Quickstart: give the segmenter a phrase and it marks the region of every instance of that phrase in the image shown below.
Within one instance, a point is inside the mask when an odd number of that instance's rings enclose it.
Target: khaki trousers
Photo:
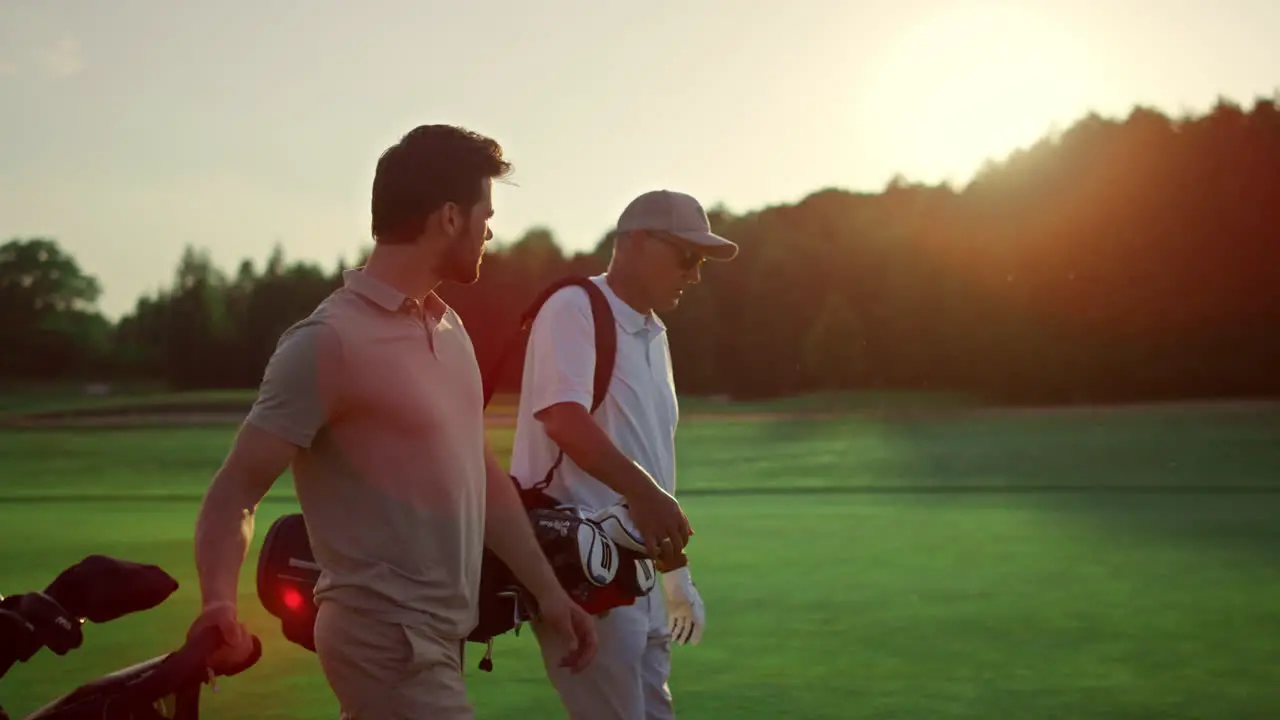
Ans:
[[[670,637],[666,624],[665,604],[660,584],[646,597],[638,599],[634,605],[615,608],[597,619],[598,651],[593,663],[576,675],[558,665],[565,648],[536,623],[531,624],[539,641],[547,675],[558,693],[569,720],[674,720],[675,712],[668,681],[671,666]]]
[[[462,642],[435,637],[422,628],[370,619],[359,613],[331,602],[321,602],[315,629],[316,651],[325,676],[340,705],[342,720],[473,720],[474,713],[467,697],[462,671]]]

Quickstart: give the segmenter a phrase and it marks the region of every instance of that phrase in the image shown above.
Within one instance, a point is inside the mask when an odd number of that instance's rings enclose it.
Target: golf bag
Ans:
[[[579,508],[559,501],[546,491],[565,454],[561,451],[543,478],[527,489],[511,478],[529,515],[537,540],[563,587],[580,606],[594,615],[634,602],[652,589],[657,577],[653,562],[635,542],[615,541],[618,513],[587,515]],[[313,595],[321,571],[312,553],[304,517],[299,512],[280,516],[266,532],[257,567],[257,594],[265,609],[280,621],[286,639],[315,652],[313,631],[317,610]],[[583,288],[591,299],[596,351],[591,414],[602,404],[612,378],[616,354],[617,332],[611,307],[601,289],[589,278],[574,276],[559,280],[546,288],[522,314],[517,336],[509,342],[484,379],[483,404],[487,409],[506,360],[516,350],[525,348],[524,338],[545,301],[560,289],[571,285]],[[490,549],[484,548],[478,600],[478,623],[466,640],[489,646],[479,668],[491,672],[492,638],[518,628],[537,614],[536,602],[511,571]]]
[[[93,554],[61,571],[44,590],[0,597],[0,678],[16,663],[26,663],[45,650],[60,658],[80,649],[91,636],[87,623],[101,624],[158,607],[179,589],[179,582],[158,566]],[[202,687],[213,680],[211,657],[227,645],[218,627],[206,626],[201,632],[188,635],[180,647],[142,662],[134,663],[74,686],[58,697],[24,716],[24,720],[199,720]],[[219,669],[216,675],[236,675],[254,665],[261,658],[261,641],[254,636],[250,655],[236,667]],[[0,720],[10,718],[0,707]]]

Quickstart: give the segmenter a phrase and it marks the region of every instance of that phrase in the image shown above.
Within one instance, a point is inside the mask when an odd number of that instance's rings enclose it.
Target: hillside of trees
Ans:
[[[1257,100],[1248,108],[1223,100],[1205,115],[1176,118],[1141,106],[1122,119],[1086,116],[1060,134],[986,166],[963,188],[917,184],[898,178],[880,193],[815,192],[800,202],[739,215],[713,212],[713,229],[741,244],[738,260],[706,267],[702,282],[667,319],[680,391],[755,399],[830,389],[900,389],[957,392],[1001,402],[1057,403],[1280,395],[1280,106],[1274,98]],[[287,260],[280,249],[263,268],[246,261],[232,272],[214,266],[202,250],[188,248],[166,292],[143,298],[115,325],[96,312],[100,284],[51,238],[17,238],[0,247],[0,379],[162,379],[175,389],[254,387],[280,333],[339,285],[343,269]],[[480,283],[440,291],[466,321],[485,369],[515,329],[516,315],[546,283],[564,274],[602,272],[611,248],[603,242],[592,252],[567,257],[549,230],[537,229],[485,258]]]

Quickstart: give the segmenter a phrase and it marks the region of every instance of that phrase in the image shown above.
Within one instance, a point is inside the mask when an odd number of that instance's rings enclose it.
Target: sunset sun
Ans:
[[[974,8],[969,6],[930,16],[907,34],[891,41],[874,70],[869,105],[876,114],[877,136],[888,142],[897,166],[910,178],[932,181],[950,178],[962,182],[988,158],[999,159],[1018,147],[1031,144],[1055,127],[1064,127],[1085,113],[1102,80],[1095,71],[1087,49],[1077,44],[1071,35],[1029,9],[1024,11],[1003,7]]]

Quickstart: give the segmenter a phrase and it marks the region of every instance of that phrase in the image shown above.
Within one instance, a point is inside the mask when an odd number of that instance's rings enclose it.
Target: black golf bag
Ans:
[[[159,606],[178,589],[178,582],[159,566],[94,554],[63,570],[45,589],[0,598],[0,677],[16,663],[26,663],[44,649],[60,657],[81,648],[88,634],[86,623],[105,623]],[[26,715],[24,720],[198,720],[202,687],[214,679],[209,661],[226,643],[217,627],[208,627],[192,635],[174,650],[122,668],[83,683]],[[219,669],[218,675],[235,675],[254,665],[261,657],[261,642],[254,636],[252,653],[237,667]],[[0,718],[9,719],[1,707]]]
[[[633,602],[653,588],[656,576],[652,561],[642,552],[613,542],[599,524],[575,507],[563,504],[545,492],[564,456],[562,451],[541,481],[526,489],[512,478],[531,519],[537,539],[562,584],[575,601],[593,615]],[[257,566],[257,594],[265,609],[280,621],[286,639],[315,652],[313,631],[317,609],[312,596],[321,571],[314,559],[304,517],[298,512],[279,517],[267,531]],[[566,277],[545,289],[523,314],[517,336],[509,343],[484,379],[484,408],[488,406],[507,357],[525,346],[523,340],[545,300],[562,288],[572,285],[583,288],[590,298],[594,322],[596,353],[591,412],[595,412],[605,397],[614,371],[617,338],[613,312],[603,292],[587,277]],[[488,548],[484,549],[479,594],[478,623],[467,640],[489,646],[479,668],[491,672],[492,640],[536,616],[536,602],[507,566]]]

